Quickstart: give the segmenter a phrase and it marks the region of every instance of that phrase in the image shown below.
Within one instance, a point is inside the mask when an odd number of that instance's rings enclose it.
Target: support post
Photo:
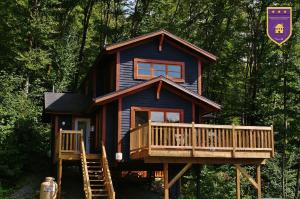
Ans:
[[[261,187],[261,165],[257,165],[256,170],[256,174],[257,188],[258,199],[261,199],[262,198]]]
[[[233,158],[235,158],[235,155],[237,143],[237,138],[235,129],[235,125],[232,125],[232,136],[233,140],[232,138],[233,149],[233,153],[232,154]]]
[[[240,171],[238,167],[236,165],[236,199],[240,199]]]
[[[164,163],[163,165],[164,173],[164,199],[169,199],[169,193],[168,178],[168,163]]]
[[[58,190],[58,199],[62,198],[61,197],[61,186],[62,182],[61,184],[62,178],[62,160],[60,157],[59,159],[57,167],[58,166],[57,172],[57,176]]]

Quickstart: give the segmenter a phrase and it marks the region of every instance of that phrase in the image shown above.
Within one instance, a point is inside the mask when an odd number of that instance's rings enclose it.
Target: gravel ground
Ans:
[[[150,190],[149,186],[144,182],[136,182],[131,180],[127,181],[128,180],[121,180],[123,182],[115,183],[114,187],[116,192],[117,199],[162,199],[162,194],[156,193]],[[63,166],[62,189],[62,199],[83,199],[84,197],[82,185],[82,177],[80,167],[76,166]],[[24,178],[18,189],[11,195],[10,199],[39,199],[39,191],[41,182],[45,179],[45,173],[35,173],[37,174],[32,174]]]

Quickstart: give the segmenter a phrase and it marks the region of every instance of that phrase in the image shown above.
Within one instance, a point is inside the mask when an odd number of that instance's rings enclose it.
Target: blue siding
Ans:
[[[117,104],[114,102],[113,102],[107,105],[106,116],[107,117],[106,122],[106,141],[107,158],[111,166],[112,165],[113,165],[115,158],[116,149],[117,143],[117,137],[116,139],[117,133],[117,120],[118,122],[117,115]]]
[[[133,73],[133,58],[156,59],[160,60],[181,61],[185,63],[185,83],[181,84],[192,91],[197,92],[197,77],[198,71],[197,73],[198,68],[197,61],[194,57],[170,45],[168,42],[164,42],[162,53],[158,51],[158,40],[152,40],[149,42],[145,43],[138,46],[127,49],[120,52],[120,89],[135,85],[135,84],[144,80],[134,80]]]
[[[158,101],[156,98],[156,88],[153,87],[123,98],[122,103],[122,147],[123,157],[126,162],[129,158],[129,146],[130,138],[129,140],[130,118],[130,111],[132,106],[146,107],[165,108],[179,108],[184,110],[184,122],[188,123],[192,122],[192,106],[191,102],[185,100],[175,94],[168,91],[163,88],[161,91],[160,98]]]

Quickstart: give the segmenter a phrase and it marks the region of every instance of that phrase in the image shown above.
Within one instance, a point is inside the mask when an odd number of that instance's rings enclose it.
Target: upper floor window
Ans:
[[[137,79],[150,79],[154,77],[161,76],[163,76],[176,82],[184,82],[184,62],[170,61],[159,60],[145,59],[134,58],[134,78]]]

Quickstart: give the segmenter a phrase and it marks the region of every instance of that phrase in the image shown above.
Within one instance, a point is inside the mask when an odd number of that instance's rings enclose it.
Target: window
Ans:
[[[182,62],[171,61],[157,60],[143,59],[135,58],[134,61],[134,78],[137,79],[150,79],[154,77],[163,76],[167,78],[171,79],[176,82],[184,82],[184,63]]]
[[[141,124],[141,125],[148,122],[150,118],[151,122],[163,122],[174,123],[178,123],[183,121],[183,110],[181,109],[167,109],[161,108],[141,107],[132,107],[131,110],[131,126],[133,129],[136,125]]]

